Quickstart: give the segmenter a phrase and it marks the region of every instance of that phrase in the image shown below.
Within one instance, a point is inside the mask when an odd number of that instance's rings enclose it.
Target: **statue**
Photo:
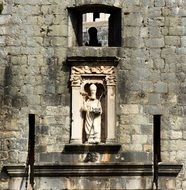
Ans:
[[[83,104],[82,109],[85,113],[84,127],[86,136],[86,143],[92,144],[96,144],[101,142],[101,119],[102,109],[100,100],[96,98],[97,88],[95,84],[91,84],[89,88],[90,90],[90,96],[87,97],[87,100],[84,100]]]

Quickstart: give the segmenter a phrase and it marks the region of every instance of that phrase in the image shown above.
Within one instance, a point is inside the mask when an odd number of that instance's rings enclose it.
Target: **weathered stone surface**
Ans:
[[[36,120],[35,159],[37,163],[45,163],[66,162],[70,159],[77,163],[77,155],[73,158],[69,155],[64,155],[62,152],[65,144],[69,143],[71,131],[71,95],[69,82],[70,70],[66,63],[67,56],[90,57],[118,57],[119,63],[116,69],[117,74],[116,113],[116,136],[118,141],[122,146],[124,153],[118,161],[136,162],[152,161],[153,145],[153,114],[162,114],[161,131],[161,157],[163,162],[179,162],[184,164],[184,168],[177,179],[160,177],[159,184],[161,189],[172,190],[186,190],[185,153],[186,134],[185,130],[186,120],[186,89],[185,85],[186,79],[186,56],[186,29],[186,13],[185,8],[186,4],[185,0],[127,0],[123,1],[117,0],[76,0],[66,0],[62,1],[56,0],[32,0],[28,1],[22,0],[6,1],[0,1],[3,8],[0,17],[0,115],[0,168],[7,164],[17,164],[21,163],[25,165],[27,157],[29,124],[28,119],[28,114],[35,114]],[[79,47],[73,35],[75,29],[71,25],[71,21],[69,7],[81,6],[87,4],[102,4],[121,8],[122,24],[121,30],[122,36],[122,42],[121,47]],[[150,189],[152,185],[152,177],[135,177],[119,176],[98,178],[86,177],[71,178],[66,177],[60,178],[36,178],[36,189],[82,189],[86,187],[90,189],[143,189]],[[0,189],[6,189],[18,190],[22,179],[14,178],[8,183],[0,180]]]

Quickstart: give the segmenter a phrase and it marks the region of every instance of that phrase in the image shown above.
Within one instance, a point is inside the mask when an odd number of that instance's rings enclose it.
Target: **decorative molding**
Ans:
[[[115,73],[114,66],[73,66],[72,69],[71,73],[75,75],[90,74],[98,74],[111,75]]]
[[[71,74],[70,78],[71,84],[71,86],[80,86],[82,84],[82,80],[81,75]]]
[[[70,56],[72,57],[67,57],[67,64],[71,65],[72,66],[85,65],[89,64],[87,65],[91,65],[93,64],[94,66],[99,65],[106,65],[110,66],[109,65],[117,67],[116,66],[118,65],[119,61],[120,58],[113,56],[108,57],[110,56],[103,57],[105,56],[97,57],[98,56],[94,57],[90,56],[83,57],[75,56]]]
[[[58,177],[63,176],[61,177],[73,176],[77,176],[75,177],[82,176],[151,176],[153,175],[152,168],[152,164],[138,163],[94,163],[72,164],[62,163],[64,164],[56,165],[48,165],[50,164],[42,165],[35,165],[34,170],[34,176],[37,177]],[[159,176],[168,177],[176,177],[180,171],[182,167],[182,165],[178,164],[165,164],[161,163],[159,166]],[[21,165],[23,166],[5,166],[4,168],[4,172],[5,172],[11,177],[21,177],[25,176],[25,166]]]
[[[71,75],[70,79],[72,86],[80,86],[83,80],[82,79],[83,76],[95,76],[99,77],[101,75],[105,77],[106,84],[109,85],[116,85],[116,81],[115,68],[114,66],[89,66],[85,65],[87,66],[72,66],[71,69]]]

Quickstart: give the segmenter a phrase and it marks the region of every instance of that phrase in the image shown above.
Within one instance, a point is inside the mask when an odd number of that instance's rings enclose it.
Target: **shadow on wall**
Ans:
[[[3,8],[3,4],[1,2],[0,7],[0,14],[2,14]]]

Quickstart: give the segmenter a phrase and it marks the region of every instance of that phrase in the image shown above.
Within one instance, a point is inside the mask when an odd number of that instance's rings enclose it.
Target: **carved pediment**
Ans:
[[[101,75],[105,76],[105,80],[108,85],[115,85],[116,81],[115,68],[114,66],[72,66],[71,69],[71,76],[70,80],[72,84],[72,86],[77,86],[81,85],[82,81],[82,76],[85,75],[89,76],[97,75]]]

